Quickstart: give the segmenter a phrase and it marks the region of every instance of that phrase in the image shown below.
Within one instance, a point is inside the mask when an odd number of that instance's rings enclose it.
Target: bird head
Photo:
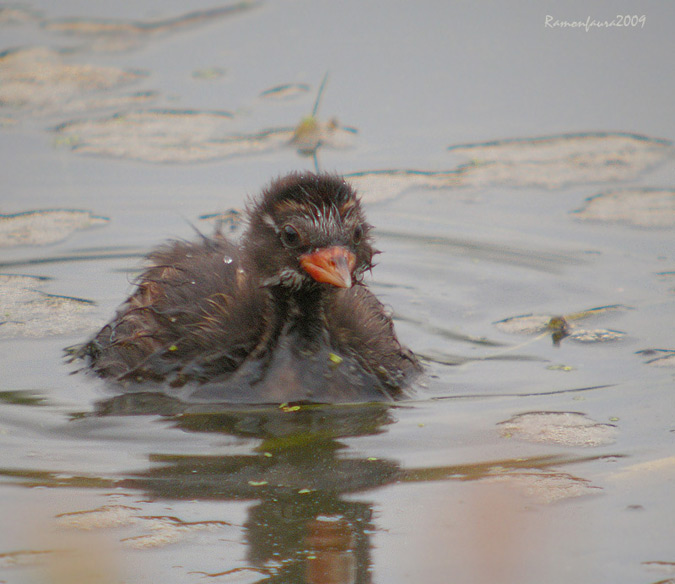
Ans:
[[[318,286],[348,288],[361,279],[364,272],[372,268],[372,258],[375,252],[371,244],[370,226],[366,221],[358,198],[354,190],[342,178],[327,174],[297,173],[273,181],[249,207],[249,225],[243,239],[243,246],[263,286],[281,286],[293,290],[312,289]]]

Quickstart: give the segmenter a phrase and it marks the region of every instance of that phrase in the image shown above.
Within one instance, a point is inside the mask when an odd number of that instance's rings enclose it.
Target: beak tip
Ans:
[[[353,284],[353,280],[351,275],[355,262],[355,257],[353,253],[343,247],[336,246],[328,248],[322,248],[311,253],[301,256],[300,261],[301,266],[316,282],[327,283],[340,288],[350,288]]]

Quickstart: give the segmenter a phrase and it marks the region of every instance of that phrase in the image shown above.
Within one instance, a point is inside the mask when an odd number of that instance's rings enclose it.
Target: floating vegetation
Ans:
[[[543,187],[553,189],[573,184],[611,182],[631,180],[674,154],[671,141],[651,138],[643,135],[624,133],[602,132],[568,134],[531,138],[519,138],[448,147],[452,153],[465,157],[472,161],[470,165],[462,167],[467,183],[473,186],[495,185]]]
[[[320,146],[328,146],[334,148],[350,147],[350,140],[351,136],[357,133],[357,129],[340,126],[339,122],[334,118],[324,123],[311,115],[302,119],[300,123],[293,129],[290,144],[296,147],[299,153],[308,156],[313,156]]]
[[[469,161],[451,170],[435,171],[411,169],[371,170],[352,173],[345,176],[362,190],[367,201],[387,200],[415,187],[432,189],[465,187],[480,188],[492,186],[556,188],[574,184],[611,182],[629,180],[654,167],[673,155],[673,144],[668,141],[635,134],[608,133],[585,133],[533,138],[524,138],[451,146],[449,151]]]
[[[399,170],[382,170],[366,171],[344,174],[345,178],[358,190],[363,200],[370,203],[385,200],[396,196],[410,189],[417,188],[439,189],[465,186],[460,170],[456,170],[440,172],[401,169]]]
[[[90,92],[107,90],[129,84],[144,76],[138,72],[126,71],[112,67],[65,63],[59,52],[43,47],[10,50],[0,53],[0,106],[32,110],[57,110],[72,100],[80,99]]]
[[[485,482],[503,484],[517,488],[528,497],[533,499],[540,504],[550,504],[576,497],[591,495],[602,492],[601,487],[593,486],[590,481],[567,473],[556,471],[549,471],[541,472],[533,470],[529,472],[523,471],[506,473],[485,479]]]
[[[306,84],[291,83],[289,84],[284,84],[273,87],[263,91],[260,94],[260,98],[280,100],[292,99],[300,95],[310,91],[310,86]]]
[[[213,80],[218,79],[224,77],[226,72],[224,69],[217,67],[210,67],[193,71],[192,76],[193,78],[201,80]]]
[[[630,308],[622,305],[610,305],[564,315],[537,315],[531,314],[512,317],[494,323],[498,329],[509,334],[532,335],[538,335],[551,334],[554,344],[559,344],[562,339],[567,338],[577,342],[594,343],[619,340],[625,336],[624,332],[604,329],[583,329],[572,322],[612,312],[628,310]]]
[[[34,276],[7,274],[0,274],[0,338],[29,337],[42,337],[70,333],[78,330],[91,329],[95,326],[90,316],[94,307],[92,302],[87,300],[44,293],[41,289],[49,279]]]
[[[340,125],[335,119],[324,123],[313,114],[305,118],[295,127],[267,129],[253,134],[228,134],[226,126],[232,115],[228,112],[219,111],[215,112],[190,110],[146,110],[117,114],[100,119],[70,121],[56,127],[53,131],[57,134],[56,145],[67,146],[77,153],[138,160],[157,163],[188,163],[212,161],[238,155],[245,155],[272,151],[291,146],[304,155],[315,156],[319,147],[343,148],[351,146],[356,129]],[[314,107],[315,113],[318,105],[318,99]]]
[[[164,516],[155,517],[143,515],[140,508],[116,504],[110,504],[93,509],[64,513],[57,516],[59,526],[68,528],[87,531],[134,526],[140,527],[145,532],[140,535],[125,538],[121,540],[126,546],[136,549],[144,549],[161,547],[175,543],[183,539],[190,534],[198,531],[219,529],[230,525],[226,522],[216,521],[185,522],[176,517]]]
[[[640,563],[644,568],[650,572],[655,572],[660,574],[660,576],[669,576],[664,579],[660,579],[652,584],[675,584],[675,562],[669,561],[645,561]]]
[[[353,144],[353,139],[358,130],[354,128],[340,125],[338,121],[334,119],[325,122],[312,118],[304,118],[296,127],[276,128],[265,130],[255,134],[233,134],[216,141],[211,146],[212,155],[210,159],[225,158],[232,156],[265,153],[291,146],[296,148],[299,153],[306,156],[314,156],[319,148],[323,146],[336,149],[350,148]]]
[[[675,367],[675,350],[661,349],[647,349],[636,352],[646,359],[645,363],[651,366],[658,367]]]
[[[572,366],[561,364],[553,364],[546,367],[547,370],[556,371],[562,371],[567,372],[576,370],[576,368]]]
[[[151,36],[165,35],[189,28],[210,23],[216,19],[240,13],[258,5],[258,1],[245,0],[236,4],[205,10],[194,11],[175,17],[164,19],[143,21],[67,19],[52,20],[45,23],[44,28],[49,31],[84,39],[91,48],[101,51],[121,51],[136,48]]]
[[[53,209],[45,210],[30,211],[13,214],[0,215],[0,247],[7,247],[25,245],[44,245],[62,241],[76,231],[103,225],[109,222],[108,218],[95,215],[88,211],[82,210]]]
[[[116,114],[105,118],[66,122],[53,129],[57,136],[56,144],[71,147],[75,152],[155,162],[190,162],[212,160],[223,156],[223,147],[221,138],[233,115],[227,111],[170,110],[156,109]]]
[[[142,535],[122,539],[121,542],[128,547],[135,549],[149,549],[163,547],[176,543],[197,532],[202,531],[212,531],[223,528],[229,525],[225,522],[219,521],[184,522],[177,518],[169,517],[143,517],[144,523],[148,525],[146,528],[149,532]]]
[[[595,329],[593,330],[577,330],[569,335],[571,340],[584,343],[594,343],[621,340],[625,335],[625,333],[620,331],[600,329]]]
[[[98,110],[121,110],[146,105],[158,99],[159,93],[155,91],[141,91],[128,94],[118,95],[103,95],[80,99],[73,99],[60,106],[58,112],[60,114],[69,114],[83,112],[88,112]]]
[[[618,190],[598,194],[588,198],[582,208],[573,211],[579,219],[590,221],[620,223],[641,227],[653,227],[662,228],[675,226],[675,190],[671,189],[638,188]]]
[[[114,528],[126,526],[134,523],[137,519],[139,514],[140,508],[116,504],[110,504],[94,509],[81,511],[69,512],[58,515],[56,517],[60,526],[73,529],[88,530]]]
[[[18,5],[4,5],[0,6],[0,25],[12,25],[23,24],[31,22],[37,22],[40,18],[40,14],[24,6]]]
[[[504,422],[498,424],[499,431],[502,436],[508,438],[513,437],[530,442],[554,444],[568,446],[596,447],[614,443],[618,428],[614,425],[596,422],[584,414],[575,412],[542,412],[530,412],[517,415]]]
[[[290,142],[297,150],[299,154],[306,156],[313,156],[315,169],[319,173],[318,148],[325,145],[334,148],[347,147],[351,145],[347,139],[345,143],[344,138],[350,133],[357,134],[356,128],[342,127],[336,118],[323,122],[317,118],[317,114],[328,78],[326,73],[319,88],[311,114],[304,117],[294,129]]]
[[[4,569],[20,567],[30,567],[42,565],[51,557],[59,551],[56,550],[20,550],[4,553],[0,553],[0,568]]]

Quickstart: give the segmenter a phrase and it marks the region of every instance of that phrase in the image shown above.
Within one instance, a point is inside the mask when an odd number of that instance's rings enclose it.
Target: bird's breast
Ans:
[[[295,334],[282,334],[273,350],[245,361],[225,383],[228,399],[233,401],[267,403],[302,402],[337,403],[391,400],[389,394],[375,375],[367,371],[351,356],[339,352],[325,343],[309,345],[298,343]],[[210,391],[207,384],[201,391]]]

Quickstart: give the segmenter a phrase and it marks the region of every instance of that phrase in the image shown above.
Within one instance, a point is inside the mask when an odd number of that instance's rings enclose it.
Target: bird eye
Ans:
[[[301,243],[301,238],[299,233],[296,228],[289,224],[285,224],[282,228],[280,233],[281,239],[284,245],[289,248],[294,248],[298,247]]]
[[[352,239],[354,244],[359,244],[363,236],[363,228],[361,225],[357,225],[353,232]]]

